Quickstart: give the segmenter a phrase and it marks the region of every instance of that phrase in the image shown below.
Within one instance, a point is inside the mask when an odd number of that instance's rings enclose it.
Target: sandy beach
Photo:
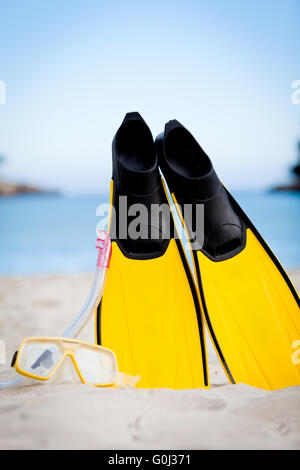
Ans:
[[[300,449],[300,387],[270,392],[243,385],[229,385],[214,353],[212,346],[208,343],[208,352],[211,386],[210,390],[145,390],[129,388],[117,390],[103,389],[80,385],[38,385],[0,390],[0,449]],[[7,363],[24,337],[37,335],[54,336],[60,334],[80,309],[90,289],[92,274],[72,276],[56,276],[13,278],[0,278],[0,339],[7,344]],[[92,322],[81,337],[86,340],[93,341],[93,326]],[[300,291],[300,270],[290,273],[296,288]],[[7,376],[8,365],[0,367],[0,377]]]

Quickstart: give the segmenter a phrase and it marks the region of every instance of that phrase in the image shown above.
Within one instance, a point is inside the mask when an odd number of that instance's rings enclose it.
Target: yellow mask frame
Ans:
[[[18,351],[14,356],[12,365],[18,373],[28,378],[44,382],[50,380],[63,365],[64,361],[69,357],[77,374],[80,379],[81,383],[98,387],[108,387],[119,388],[125,386],[135,386],[140,376],[134,376],[120,372],[119,371],[116,356],[114,352],[107,348],[83,341],[75,339],[56,337],[30,337],[23,340]],[[92,351],[102,355],[104,354],[110,356],[113,367],[115,372],[113,380],[105,383],[101,382],[97,383],[86,380],[76,358],[76,353],[79,349]],[[57,347],[60,352],[60,358],[47,376],[43,376],[27,371],[21,364],[26,352],[26,348],[34,343],[42,345],[45,344]],[[42,356],[43,352],[42,352],[39,358]]]

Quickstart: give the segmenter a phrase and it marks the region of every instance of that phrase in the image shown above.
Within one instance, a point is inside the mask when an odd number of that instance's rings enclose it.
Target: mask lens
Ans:
[[[29,373],[37,377],[43,378],[48,377],[57,365],[61,358],[63,353],[60,350],[57,345],[49,342],[36,342],[28,342],[24,345],[20,355],[19,356],[18,365],[24,372]]]
[[[75,356],[77,364],[85,381],[91,384],[104,385],[116,382],[117,372],[117,366],[114,355],[109,351],[86,347],[81,347],[76,351]]]

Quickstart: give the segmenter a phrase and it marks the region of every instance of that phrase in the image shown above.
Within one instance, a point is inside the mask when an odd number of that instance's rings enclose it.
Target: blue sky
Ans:
[[[161,131],[166,120],[176,118],[191,130],[212,159],[224,183],[235,189],[265,187],[285,180],[296,155],[295,143],[300,134],[300,107],[291,103],[291,83],[300,78],[299,40],[300,0],[294,0],[127,1],[65,0],[16,0],[9,2],[0,0],[0,79],[7,83],[7,104],[0,106],[0,153],[7,159],[0,172],[9,178],[72,192],[107,192],[111,169],[111,139],[127,111],[140,111],[155,135]]]

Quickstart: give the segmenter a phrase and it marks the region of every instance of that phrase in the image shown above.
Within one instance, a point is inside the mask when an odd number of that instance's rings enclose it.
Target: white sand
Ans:
[[[229,385],[210,345],[209,346],[209,361],[212,386],[210,390],[187,390],[183,391],[123,389],[119,390],[101,389],[80,385],[38,385],[0,390],[0,449],[205,449],[300,449],[300,386],[274,392],[268,392],[243,385]],[[78,311],[88,294],[92,276],[80,275],[14,279],[0,279],[0,340],[4,340],[8,346],[7,356],[9,360],[23,338],[27,336],[60,334]],[[93,340],[93,323],[85,333],[82,339]],[[300,286],[300,270],[291,274],[298,290]],[[0,379],[8,368],[0,365]]]

